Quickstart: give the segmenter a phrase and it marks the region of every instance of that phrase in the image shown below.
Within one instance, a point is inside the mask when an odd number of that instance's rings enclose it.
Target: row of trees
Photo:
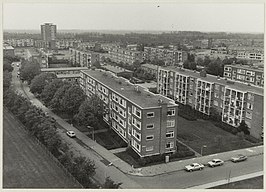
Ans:
[[[224,69],[224,65],[229,64],[235,63],[238,64],[247,64],[247,61],[243,60],[239,60],[235,58],[230,58],[220,59],[219,57],[215,59],[210,59],[210,57],[206,56],[203,58],[205,59],[199,58],[196,60],[195,61],[195,56],[192,54],[188,54],[188,59],[184,62],[183,67],[187,69],[193,70],[197,70],[197,66],[201,66],[204,67],[207,73],[212,75],[219,76],[223,77]]]
[[[92,182],[91,178],[95,173],[95,165],[92,161],[81,156],[74,155],[69,149],[66,143],[60,137],[57,132],[56,121],[52,118],[48,116],[40,109],[35,106],[25,98],[18,94],[10,87],[10,83],[12,79],[11,72],[12,70],[4,70],[4,95],[3,93],[4,104],[24,125],[30,134],[36,137],[61,163],[85,188],[100,188],[93,182]],[[71,87],[71,84],[54,78],[55,76],[51,74],[41,74],[36,76],[31,82],[31,87],[35,93],[39,93],[43,100],[49,105],[51,96],[56,94],[58,89],[65,86]],[[114,183],[110,178],[106,178],[106,181],[102,187],[105,188],[118,188],[122,183]],[[9,60],[6,64],[11,66],[13,60]],[[28,62],[23,64],[28,65]],[[43,89],[43,91],[39,90]],[[72,89],[72,91],[76,91]]]

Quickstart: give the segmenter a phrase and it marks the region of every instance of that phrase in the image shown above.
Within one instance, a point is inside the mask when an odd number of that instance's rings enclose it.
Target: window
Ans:
[[[132,106],[132,113],[138,117],[141,118],[141,110],[138,109],[134,106]]]
[[[247,103],[247,109],[253,110],[253,104],[249,103]]]
[[[218,102],[216,101],[214,101],[214,105],[217,106],[218,106]]]
[[[175,125],[175,120],[167,120],[167,127],[174,127]]]
[[[174,116],[175,114],[175,109],[168,109],[167,114],[167,116]]]
[[[154,124],[147,124],[146,127],[148,129],[153,129],[154,128]]]
[[[141,141],[141,134],[139,133],[134,129],[132,129],[132,135],[139,141]]]
[[[219,87],[219,85],[215,85],[215,90],[219,90],[220,85]]]
[[[250,93],[248,93],[248,100],[254,101],[254,95]]]
[[[132,118],[132,124],[140,130],[141,128],[141,122],[140,122],[133,117]]]
[[[146,140],[153,140],[154,139],[154,135],[148,135],[147,137],[146,135]]]
[[[166,132],[166,138],[174,138],[174,131],[168,131],[170,132]]]
[[[140,152],[140,146],[133,138],[132,140],[132,145],[136,150]]]
[[[219,98],[219,94],[215,92],[214,95],[215,98]]]
[[[252,119],[252,113],[248,111],[246,111],[246,118],[251,119]]]
[[[151,118],[154,117],[154,112],[148,112],[147,114],[147,118]]]
[[[148,147],[146,147],[146,151],[148,152],[149,151],[153,151],[154,147],[152,146]]]
[[[174,142],[167,142],[166,145],[166,149],[170,149],[174,147]]]

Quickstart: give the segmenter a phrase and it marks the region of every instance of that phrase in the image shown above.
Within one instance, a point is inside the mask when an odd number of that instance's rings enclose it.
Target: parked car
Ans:
[[[224,164],[224,161],[219,159],[214,159],[210,161],[209,160],[208,165],[211,167],[220,166]]]
[[[247,156],[240,154],[235,157],[232,157],[231,159],[232,163],[233,161],[234,163],[243,161],[247,160]]]
[[[72,138],[77,136],[75,134],[74,132],[75,131],[67,131],[66,134],[70,137]]]
[[[202,170],[204,167],[204,165],[199,163],[192,163],[192,164],[185,166],[185,170],[188,171],[192,172],[193,171],[198,170]]]

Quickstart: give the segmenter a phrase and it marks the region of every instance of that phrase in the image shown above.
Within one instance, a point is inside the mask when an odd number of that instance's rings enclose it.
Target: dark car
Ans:
[[[239,162],[247,160],[247,156],[240,154],[238,156],[234,157],[231,158],[231,161],[235,163],[238,162]]]

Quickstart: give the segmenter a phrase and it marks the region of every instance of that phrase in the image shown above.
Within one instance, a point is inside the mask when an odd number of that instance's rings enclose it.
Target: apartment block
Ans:
[[[163,60],[165,63],[165,65],[176,65],[181,62],[184,62],[186,59],[187,61],[187,53],[183,51],[172,50],[168,49],[161,48],[155,47],[157,48],[151,47],[144,47],[144,49],[143,58],[150,61],[158,59],[159,60]]]
[[[75,40],[71,39],[73,40],[67,39],[60,39],[62,40],[57,40],[56,43],[56,48],[59,49],[66,49],[74,47],[76,47],[82,42],[79,40]]]
[[[78,82],[78,79],[80,79],[80,71],[88,69],[87,67],[68,67],[66,68],[42,68],[41,71],[43,73],[54,73],[58,79],[62,79],[62,80],[74,82]]]
[[[264,56],[263,52],[246,51],[237,51],[237,55],[236,58],[239,59],[243,59],[257,61],[264,61]]]
[[[228,78],[226,79],[231,79],[237,81],[239,81],[245,83],[263,87],[264,85],[264,70],[265,69],[254,66],[242,65],[225,65],[224,68],[224,77]]]
[[[70,62],[74,65],[80,65],[82,67],[90,67],[96,62],[100,62],[100,54],[92,51],[86,50],[88,49],[76,48],[69,48],[70,54],[71,54],[70,58]]]
[[[155,75],[156,79],[157,77],[158,69],[158,65],[148,64],[142,64],[141,66],[141,70],[142,69],[146,72],[150,74]]]
[[[198,72],[170,66],[168,67],[160,67],[158,74],[158,83],[157,88],[159,93],[172,99],[179,103],[186,105],[190,105],[191,107],[204,114],[209,115],[215,110],[221,115],[222,121],[232,126],[237,127],[239,126],[241,121],[244,120],[250,129],[251,135],[257,138],[260,138],[263,131],[263,88],[242,83],[206,74],[205,71]]]
[[[103,102],[107,113],[103,118],[106,123],[129,145],[140,157],[150,156],[160,154],[172,153],[176,152],[177,116],[178,105],[172,100],[160,95],[156,95],[141,87],[135,86],[125,79],[117,76],[113,73],[100,70],[85,70],[81,72],[80,85],[88,97],[89,96],[97,94]]]
[[[142,52],[138,51],[130,50],[129,49],[117,48],[113,47],[107,52],[109,53],[108,55],[110,59],[114,62],[118,63],[121,62],[126,63],[130,65],[131,65],[135,62],[142,62],[143,60]]]
[[[5,56],[9,56],[14,57],[15,55],[14,48],[12,46],[8,45],[3,45],[3,55]]]
[[[33,47],[34,45],[34,40],[32,39],[8,39],[3,41],[5,42],[3,43],[6,43],[14,47]]]

